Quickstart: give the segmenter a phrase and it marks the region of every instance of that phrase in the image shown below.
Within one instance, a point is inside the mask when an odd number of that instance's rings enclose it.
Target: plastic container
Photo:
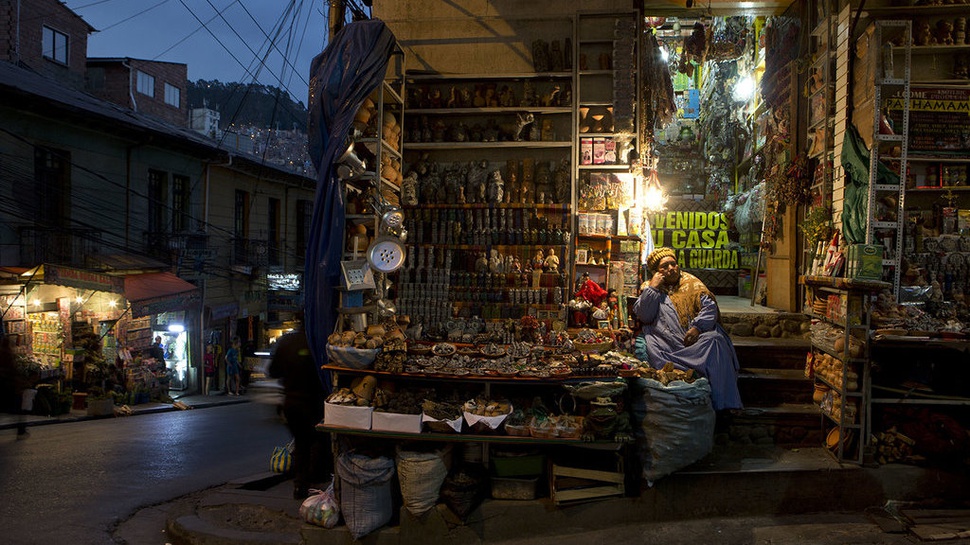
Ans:
[[[491,495],[493,499],[518,500],[532,500],[536,498],[537,494],[538,477],[528,478],[508,478],[492,477],[491,482]]]
[[[493,474],[497,477],[511,477],[534,476],[543,474],[545,469],[545,456],[541,454],[536,454],[532,455],[510,456],[491,456]]]

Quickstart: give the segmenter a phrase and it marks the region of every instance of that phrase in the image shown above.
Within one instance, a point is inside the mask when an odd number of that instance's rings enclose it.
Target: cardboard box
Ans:
[[[593,139],[589,137],[580,138],[580,164],[585,165],[589,165],[593,163]]]
[[[883,271],[883,258],[885,249],[884,246],[877,244],[853,244],[848,248],[847,276],[853,278],[875,280],[881,280]]]
[[[616,146],[616,142],[612,138],[608,138],[604,140],[604,164],[617,164]]]
[[[593,138],[593,146],[592,150],[593,164],[605,164],[605,155],[606,151],[605,144],[605,138],[599,137]]]
[[[374,431],[384,431],[402,433],[412,433],[416,434],[421,433],[422,425],[422,414],[405,414],[374,411],[371,418],[371,429]]]
[[[327,426],[367,430],[371,430],[373,408],[348,405],[337,405],[329,403],[325,403],[324,425]]]

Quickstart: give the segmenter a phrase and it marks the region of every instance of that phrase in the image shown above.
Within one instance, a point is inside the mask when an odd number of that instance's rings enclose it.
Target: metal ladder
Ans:
[[[912,22],[907,20],[876,21],[872,41],[869,48],[869,62],[876,70],[874,84],[873,138],[870,153],[866,240],[866,244],[881,244],[885,246],[883,279],[892,283],[894,295],[898,301],[899,295],[904,230],[905,190],[908,162],[911,51],[912,37]],[[892,135],[881,133],[884,102],[887,98],[901,102],[901,126],[894,127]],[[899,182],[894,184],[877,183],[878,169],[883,159],[891,159],[899,162]],[[896,197],[896,214],[895,221],[876,220],[875,213],[876,204],[887,194]],[[899,146],[899,155],[889,155],[887,148],[895,144]],[[902,51],[903,63],[898,63],[897,49]],[[902,40],[902,46],[893,45],[892,39]],[[879,236],[891,234],[891,237],[880,240]]]

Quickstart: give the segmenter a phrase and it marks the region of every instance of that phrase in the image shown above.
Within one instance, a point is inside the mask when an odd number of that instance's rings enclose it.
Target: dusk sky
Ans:
[[[284,88],[295,101],[306,104],[310,61],[325,48],[327,31],[326,0],[65,0],[65,4],[98,31],[88,36],[88,57],[123,57],[184,63],[188,66],[188,80],[218,80],[222,82],[257,82]],[[259,59],[266,59],[263,67]]]

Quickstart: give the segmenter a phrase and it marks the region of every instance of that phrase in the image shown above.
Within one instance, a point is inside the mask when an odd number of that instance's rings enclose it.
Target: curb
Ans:
[[[169,539],[180,545],[230,545],[265,544],[297,545],[303,542],[299,535],[289,535],[277,533],[268,533],[229,529],[218,527],[201,519],[198,515],[186,515],[166,521],[166,532]]]
[[[42,426],[83,421],[116,418],[124,418],[147,414],[153,414],[183,410],[199,409],[252,402],[252,399],[244,398],[240,399],[228,399],[220,401],[205,402],[189,405],[189,409],[180,409],[171,404],[162,404],[158,406],[134,409],[131,415],[123,417],[113,415],[85,415],[87,414],[53,416],[49,417],[39,417],[35,415],[26,415],[38,419],[34,420],[27,420],[23,423],[28,427]],[[0,430],[17,428],[21,424],[16,415],[11,415],[7,422],[0,422]]]

